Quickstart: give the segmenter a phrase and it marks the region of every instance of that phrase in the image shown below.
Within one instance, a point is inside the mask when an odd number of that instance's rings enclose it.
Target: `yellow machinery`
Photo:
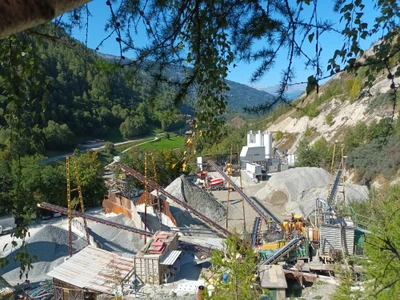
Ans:
[[[264,244],[261,246],[261,250],[275,250],[281,248],[287,244],[287,241],[285,240],[276,240],[278,241],[271,242]]]
[[[230,176],[234,176],[236,172],[233,168],[232,164],[230,163],[226,164],[226,165],[223,170],[224,172],[228,172],[229,177]]]
[[[284,230],[286,239],[289,240],[293,237],[293,233],[297,231],[297,235],[302,235],[306,232],[306,228],[305,224],[304,217],[299,215],[296,215],[292,213],[292,216],[290,220],[285,220],[282,224],[282,229]]]

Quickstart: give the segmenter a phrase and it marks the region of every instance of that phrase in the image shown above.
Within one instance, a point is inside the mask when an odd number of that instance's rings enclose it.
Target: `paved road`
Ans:
[[[73,152],[68,152],[70,153],[67,153],[55,156],[47,159],[42,162],[44,164],[48,164],[52,162],[60,160],[65,158],[65,157],[73,155]],[[103,149],[105,147],[104,144],[106,143],[99,143],[92,147],[85,149],[81,150],[81,152],[85,152],[89,150],[93,150],[92,151]],[[122,142],[116,143],[113,145],[117,146],[126,144],[147,139],[152,136],[148,136],[140,139],[130,140]],[[131,147],[126,150],[125,149],[122,153],[126,152],[127,150],[133,148]]]

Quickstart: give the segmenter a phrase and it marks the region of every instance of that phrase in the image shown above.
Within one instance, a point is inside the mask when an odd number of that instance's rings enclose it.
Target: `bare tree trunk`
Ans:
[[[49,21],[60,15],[84,4],[92,0],[0,0],[0,39],[10,35],[30,28]]]

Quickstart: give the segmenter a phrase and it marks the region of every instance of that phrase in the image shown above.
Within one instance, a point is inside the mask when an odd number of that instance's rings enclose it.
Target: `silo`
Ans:
[[[264,136],[265,154],[265,158],[267,159],[272,158],[272,133],[268,131],[266,131],[264,132]]]
[[[255,138],[256,142],[256,146],[262,146],[261,137],[262,135],[260,129],[256,134],[256,140]]]
[[[247,146],[248,146],[253,143],[253,139],[252,135],[253,137],[253,133],[251,130],[247,135]]]

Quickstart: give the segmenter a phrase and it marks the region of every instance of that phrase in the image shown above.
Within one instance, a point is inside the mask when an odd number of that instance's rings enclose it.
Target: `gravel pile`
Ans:
[[[292,212],[300,215],[308,216],[315,208],[317,198],[327,201],[328,187],[332,180],[330,174],[325,169],[305,167],[303,168],[296,168],[275,174],[269,179],[266,185],[255,194],[255,197],[260,200],[264,200],[270,204],[278,207],[282,210],[282,215],[276,217],[281,218],[288,218]],[[365,200],[368,196],[368,187],[345,183],[345,188],[346,200]],[[343,194],[337,193],[339,202]]]
[[[192,207],[208,217],[214,221],[218,222],[226,218],[226,210],[224,206],[214,197],[209,193],[203,189],[190,182],[182,175],[173,181],[165,190],[180,200],[184,201]],[[180,207],[171,200],[168,199],[168,202],[172,204],[175,208]],[[173,210],[177,213],[175,209],[171,209],[171,213],[175,216]],[[186,224],[179,224],[179,221],[177,219],[179,227]],[[177,216],[178,218],[183,216]]]
[[[95,240],[100,243],[104,250],[110,251],[136,253],[143,245],[144,240],[141,235],[131,232],[113,227],[104,224],[93,222],[89,222],[88,226],[90,229]],[[135,223],[121,214],[120,215],[108,217],[107,220],[123,225],[135,227]]]
[[[69,256],[69,236],[68,231],[61,228],[50,225],[47,225],[35,234],[32,238],[28,238],[28,251],[31,256],[36,255],[39,259],[33,263],[33,269],[29,271],[28,278],[31,282],[39,282],[50,278],[46,274],[54,268],[64,262],[65,257]],[[20,266],[14,259],[19,250],[16,250],[9,255],[8,258],[11,263],[1,270],[3,276],[10,284],[15,285],[26,280],[25,274],[20,280]],[[74,234],[73,235],[73,246],[74,252],[76,252],[87,246],[87,242],[83,239]]]

